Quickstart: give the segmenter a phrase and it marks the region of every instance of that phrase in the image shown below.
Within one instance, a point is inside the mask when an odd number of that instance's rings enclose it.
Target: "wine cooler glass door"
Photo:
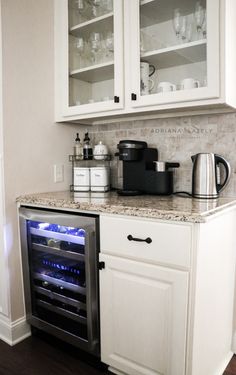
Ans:
[[[93,353],[98,354],[99,343],[98,322],[97,269],[97,252],[95,227],[97,219],[72,215],[50,213],[21,209],[21,234],[26,298],[28,318],[31,324],[42,327],[46,330],[53,331],[57,334],[71,343]],[[93,309],[97,305],[97,311]]]

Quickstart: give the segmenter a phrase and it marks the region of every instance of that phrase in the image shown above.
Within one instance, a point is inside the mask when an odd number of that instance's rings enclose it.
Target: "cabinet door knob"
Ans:
[[[152,241],[153,240],[149,237],[148,237],[145,239],[136,238],[131,235],[128,235],[127,238],[129,241],[145,242],[148,244],[150,244]]]

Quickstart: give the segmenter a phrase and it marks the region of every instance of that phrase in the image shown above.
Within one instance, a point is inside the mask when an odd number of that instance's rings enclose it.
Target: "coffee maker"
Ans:
[[[169,168],[179,167],[179,163],[173,163],[157,162],[158,158],[158,149],[148,147],[147,143],[143,141],[127,140],[121,140],[117,146],[119,152],[115,154],[123,163],[123,188],[117,191],[119,195],[131,195],[148,194],[169,195],[173,193],[173,171],[170,171]],[[162,169],[164,164],[164,170]]]

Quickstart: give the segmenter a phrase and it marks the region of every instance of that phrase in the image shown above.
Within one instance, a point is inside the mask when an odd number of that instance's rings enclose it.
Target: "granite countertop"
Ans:
[[[84,211],[95,213],[103,213],[124,215],[157,219],[197,223],[201,223],[205,222],[215,214],[231,206],[236,206],[236,198],[220,198],[212,200],[204,200],[194,199],[187,197],[186,198],[175,196],[154,196],[148,195],[128,197],[124,197],[118,196],[116,192],[98,193],[91,193],[84,192],[76,193],[72,193],[68,191],[52,192],[27,195],[18,197],[17,202],[22,205],[52,208],[59,209],[66,209]]]

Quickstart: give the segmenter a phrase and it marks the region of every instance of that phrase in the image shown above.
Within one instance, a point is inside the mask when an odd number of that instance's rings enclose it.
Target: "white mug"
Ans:
[[[160,82],[158,85],[158,93],[165,92],[176,91],[176,85],[171,83],[172,82]]]
[[[200,87],[200,83],[199,81],[194,79],[195,78],[187,78],[183,80],[182,80],[180,85],[181,89],[182,90],[186,90]]]
[[[150,76],[154,74],[155,70],[155,68],[153,65],[149,65],[149,63],[147,62],[141,62],[140,65],[140,89],[141,95],[148,95],[154,87],[154,80],[150,79]],[[150,68],[154,69],[153,70],[150,74]]]

